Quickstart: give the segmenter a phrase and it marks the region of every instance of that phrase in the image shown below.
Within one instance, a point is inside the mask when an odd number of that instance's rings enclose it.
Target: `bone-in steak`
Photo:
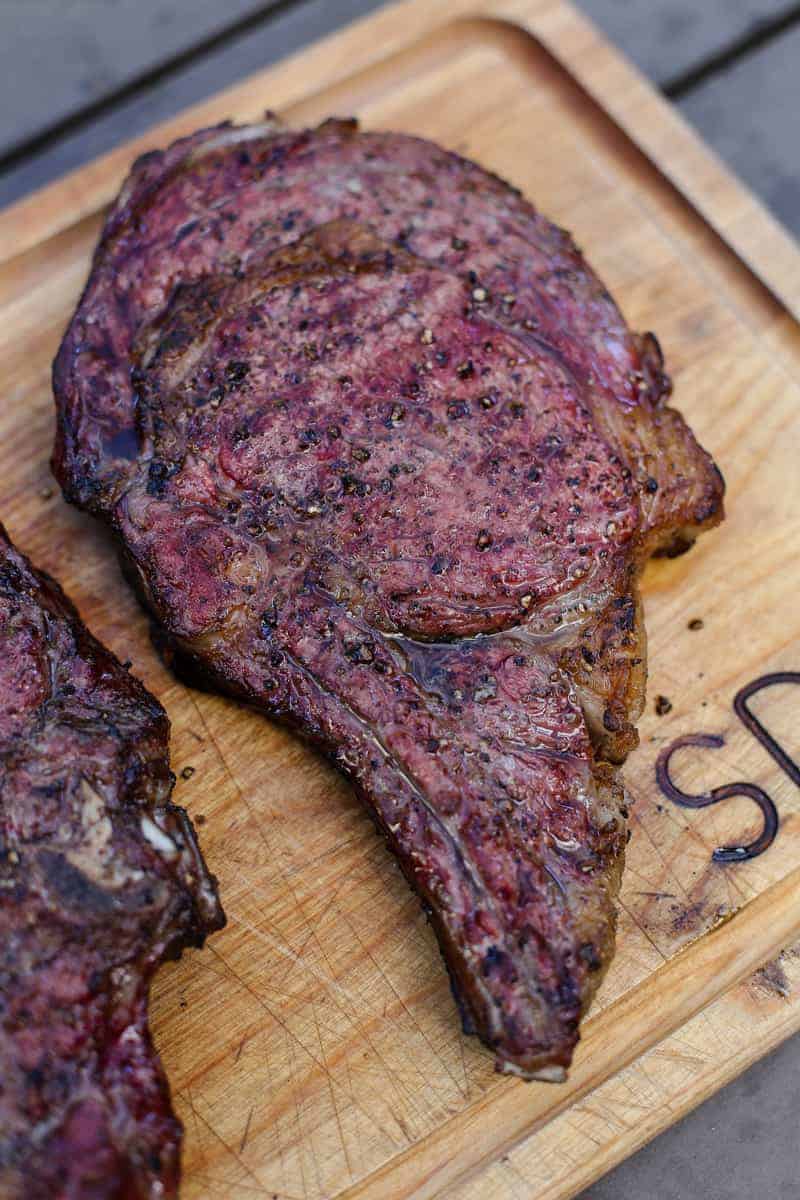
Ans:
[[[86,291],[54,365],[59,428],[54,467],[68,498],[104,517],[119,538],[127,568],[160,625],[162,646],[188,676],[245,699],[300,730],[348,773],[431,913],[465,1022],[493,1048],[501,1069],[559,1079],[571,1058],[579,1022],[613,953],[614,911],[626,834],[623,795],[611,767],[633,746],[646,673],[637,576],[648,553],[678,551],[721,516],[721,476],[666,398],[669,389],[655,338],[631,335],[612,300],[570,241],[504,182],[429,143],[396,134],[359,134],[351,122],[331,122],[304,134],[273,127],[211,129],[139,161],[109,216]]]
[[[168,802],[173,780],[168,767],[168,721],[160,705],[87,631],[58,586],[13,549],[0,526],[0,1195],[9,1200],[53,1200],[58,1197],[143,1200],[176,1195],[181,1128],[172,1112],[167,1084],[147,1028],[148,985],[159,963],[190,945],[201,945],[206,934],[223,924],[222,913],[186,813]]]

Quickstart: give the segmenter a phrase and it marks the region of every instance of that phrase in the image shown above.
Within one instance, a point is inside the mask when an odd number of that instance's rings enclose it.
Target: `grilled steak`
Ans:
[[[562,1078],[577,1038],[578,1024],[613,953],[614,907],[626,841],[624,796],[612,768],[634,744],[646,673],[637,576],[649,553],[678,551],[721,517],[722,478],[666,398],[670,389],[654,337],[636,337],[570,240],[502,181],[429,143],[396,134],[360,134],[352,122],[331,122],[301,134],[273,126],[209,129],[139,161],[108,218],[84,295],[53,370],[59,418],[54,468],[68,498],[103,517],[119,539],[127,570],[159,623],[161,646],[188,679],[226,691],[293,725],[343,768],[367,803],[434,922],[465,1023],[494,1049],[498,1068],[540,1078]]]
[[[147,1028],[149,982],[159,963],[190,945],[201,945],[206,934],[224,923],[213,883],[202,860],[187,813],[168,802],[173,780],[168,767],[168,721],[161,707],[88,632],[55,582],[37,571],[12,547],[0,526],[0,1195],[7,1200],[52,1200],[69,1197],[148,1200],[176,1194],[181,1128],[172,1112],[167,1084]]]

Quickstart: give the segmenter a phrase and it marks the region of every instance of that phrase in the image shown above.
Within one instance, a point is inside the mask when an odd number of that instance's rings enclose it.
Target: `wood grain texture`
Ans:
[[[796,465],[800,420],[798,329],[783,307],[728,245],[731,218],[751,213],[750,259],[772,243],[771,227],[757,205],[698,145],[570,8],[556,0],[483,0],[484,18],[459,17],[457,0],[446,20],[419,0],[395,7],[182,117],[154,135],[155,144],[217,116],[253,117],[269,102],[297,121],[355,110],[366,123],[430,135],[508,177],[574,233],[636,327],[658,329],[676,382],[677,402],[727,473],[729,519],[687,557],[653,564],[644,579],[651,664],[650,705],[625,776],[637,800],[622,903],[618,954],[591,1018],[568,1085],[527,1085],[492,1075],[490,1056],[461,1034],[432,935],[402,879],[342,780],[290,735],[228,701],[186,690],[168,675],[150,648],[145,620],[121,580],[102,532],[56,497],[46,468],[53,429],[48,364],[86,273],[104,204],[139,145],[120,151],[0,218],[0,352],[6,395],[0,418],[0,513],[20,546],[62,580],[90,624],[158,693],[173,719],[173,766],[181,776],[175,797],[197,817],[210,866],[219,876],[230,924],[209,946],[159,975],[153,1003],[155,1031],[186,1127],[184,1198],[277,1196],[284,1200],[428,1196],[459,1188],[513,1146],[537,1159],[532,1140],[660,1046],[663,1050],[764,961],[800,935],[800,793],[733,716],[731,700],[740,684],[767,670],[798,668],[793,546],[800,487]],[[676,760],[676,776],[688,791],[745,778],[766,787],[781,810],[780,834],[767,855],[734,868],[711,863],[712,848],[753,832],[754,812],[744,799],[699,812],[675,809],[656,792],[653,771],[658,750],[672,737],[696,729],[724,734],[725,748]],[[684,1083],[688,1106],[800,1023],[800,1005],[792,1003],[780,1025],[752,1023],[750,1048],[725,1054],[710,1036],[704,1067]],[[607,1166],[674,1117],[655,1096],[637,1125],[619,1129],[598,1162]],[[775,688],[757,700],[759,715],[790,745],[797,702]],[[607,79],[631,137],[581,87],[581,71],[596,92]],[[690,204],[662,171],[691,160],[699,169]],[[589,1177],[566,1165],[541,1195],[571,1196]],[[659,170],[649,163],[634,139],[670,146]],[[787,239],[782,270],[799,279],[798,252]],[[661,692],[673,701],[669,716],[656,717],[651,698]],[[775,291],[774,262],[765,259],[764,274]],[[515,1195],[505,1175],[498,1196]]]
[[[111,97],[141,76],[195,51],[228,30],[236,30],[245,22],[254,22],[243,34],[268,50],[276,43],[283,54],[294,47],[280,21],[294,9],[291,23],[301,25],[308,41],[370,11],[369,0],[354,5],[344,0],[328,0],[325,4],[280,0],[230,0],[222,6],[217,0],[4,0],[0,8],[0,100],[0,155],[66,118]],[[786,8],[786,0],[707,0],[701,6],[686,0],[654,5],[648,0],[581,0],[580,6],[658,85],[667,82]],[[267,57],[249,65],[245,54],[229,76],[224,45],[209,48],[219,63],[206,91],[216,90],[256,65],[267,65]],[[172,94],[172,107],[158,114],[165,118],[181,106],[181,96]],[[277,26],[270,15],[280,8]]]
[[[675,1123],[785,1038],[796,1026],[796,1009],[800,999],[800,944],[793,945],[703,1010],[677,1031],[469,1180],[442,1195],[444,1200],[568,1200],[589,1185],[585,1200],[616,1200],[636,1194],[651,1200],[677,1200],[704,1195],[712,1198],[749,1193],[793,1197],[800,1172],[800,1151],[795,1134],[796,1084],[790,1059],[783,1070],[787,1091],[785,1130],[764,1129],[763,1114],[750,1103],[746,1123],[738,1131],[739,1143],[758,1151],[751,1159],[722,1164],[718,1175],[710,1170],[722,1132],[716,1123],[708,1123],[703,1156],[694,1159],[683,1135],[677,1153],[668,1159],[660,1155],[661,1174],[656,1179],[637,1172],[637,1191],[629,1191],[616,1173],[595,1186],[596,1180],[661,1131],[665,1123]],[[780,1170],[769,1169],[771,1180],[781,1190],[763,1191],[764,1136],[784,1146]]]
[[[701,84],[680,101],[681,110],[715,146],[718,152],[751,187],[758,191],[773,212],[796,234],[800,234],[800,153],[797,142],[797,121],[800,108],[800,24],[773,43],[757,51]]]
[[[210,0],[19,0],[4,0],[0,14],[0,156],[80,111],[87,115],[78,123],[40,140],[32,152],[8,163],[0,173],[0,207],[7,205],[241,78],[381,5],[378,0],[235,0],[224,9]],[[800,230],[800,207],[796,202],[800,165],[795,152],[794,117],[797,88],[784,31],[734,71],[713,76],[696,104],[693,89],[677,105],[702,136],[749,184],[795,236]],[[707,0],[700,5],[687,0],[580,0],[580,6],[653,82],[667,85],[792,9],[787,0]],[[429,8],[446,10],[446,0],[429,0]],[[145,77],[147,86],[134,88]]]
[[[149,72],[246,17],[273,7],[279,0],[227,0],[223,6],[216,0],[59,0],[55,4],[44,0],[4,0],[0,12],[0,77],[12,103],[0,106],[0,155],[90,104],[97,103],[144,72]]]
[[[440,54],[449,39],[457,47],[475,9],[470,0],[421,2],[386,5],[365,23],[325,39],[284,62],[279,68],[263,71],[193,107],[148,133],[104,155],[95,162],[11,206],[1,215],[0,260],[16,255],[85,216],[97,213],[114,196],[132,155],[199,127],[234,115],[256,116],[267,107],[296,108],[300,116],[304,111],[301,101],[322,90],[338,102],[350,99],[344,81],[350,79],[369,90],[380,77],[380,65],[394,54],[406,58]],[[663,98],[659,97],[575,10],[551,0],[481,0],[484,19],[501,23],[494,27],[495,38],[512,33],[515,26],[529,30],[592,99],[653,163],[662,163],[670,181],[712,225],[796,317],[800,312],[800,267],[794,241],[704,145]]]
[[[766,22],[780,17],[792,7],[790,0],[702,0],[670,0],[666,3],[649,0],[578,0],[578,7],[652,80],[660,86],[668,85],[677,77],[699,66],[725,48],[753,34]]]
[[[230,36],[154,75],[154,70],[166,61],[155,36],[140,59],[139,74],[151,72],[144,86],[134,87],[135,78],[108,69],[108,90],[95,96],[108,102],[56,137],[45,137],[33,152],[11,163],[0,174],[0,208],[132,138],[233,83],[380,6],[381,0],[261,0],[237,0],[231,9],[215,0],[201,0],[199,30],[187,15],[196,5],[194,0],[126,0],[116,22],[110,16],[120,5],[108,5],[106,0],[81,0],[85,7],[103,10],[103,43],[95,51],[102,56],[107,35],[125,46],[128,24],[137,21],[153,29],[156,14],[171,13],[172,51],[181,54],[195,47],[205,28],[212,36],[216,26],[203,23],[203,10],[228,30],[238,17],[241,27]],[[35,91],[33,110],[53,98],[40,82],[48,73],[45,64],[30,65],[40,56],[66,54],[70,73],[61,65],[56,71],[56,103],[59,83],[74,84],[75,56],[62,42],[61,0],[12,0],[27,9],[32,3],[55,12],[53,26],[46,40],[36,43],[32,54],[12,36],[5,37],[6,54],[15,61],[16,86],[11,75],[0,76],[0,107],[5,94],[9,123],[19,120],[22,132],[13,138],[16,145],[26,129],[34,130],[25,114],[28,95]],[[11,33],[4,2],[0,0],[0,48],[4,32]],[[264,13],[262,21],[247,21],[250,13]],[[63,112],[54,107],[51,119],[57,121]],[[91,41],[94,35],[84,29],[80,36]],[[128,83],[125,94],[114,96]]]

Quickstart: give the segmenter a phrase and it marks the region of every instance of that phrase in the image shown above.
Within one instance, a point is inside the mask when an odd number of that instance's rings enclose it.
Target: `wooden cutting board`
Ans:
[[[153,990],[153,1025],[186,1130],[183,1196],[187,1199],[455,1198],[570,1197],[800,1025],[800,957],[783,949],[800,938],[800,789],[734,713],[731,702],[741,686],[768,672],[800,670],[797,521],[800,504],[800,254],[793,242],[586,22],[561,0],[413,0],[382,12],[193,110],[0,215],[0,513],[17,543],[63,582],[89,624],[160,696],[172,718],[176,798],[196,819],[210,866],[218,875],[230,924],[205,949],[162,971]],[[651,684],[640,746],[624,770],[636,802],[622,902],[618,954],[589,1020],[568,1084],[529,1085],[493,1075],[490,1055],[461,1033],[433,936],[398,871],[343,781],[293,737],[228,701],[189,691],[170,677],[149,645],[146,621],[123,582],[103,532],[60,500],[47,469],[53,426],[48,366],[83,281],[102,215],[134,154],[213,120],[253,118],[269,106],[297,122],[356,112],[366,124],[429,135],[507,177],[575,235],[637,329],[657,329],[676,385],[676,401],[721,465],[728,482],[728,521],[683,558],[651,564],[645,577]],[[760,819],[751,801],[738,797],[696,812],[677,807],[658,791],[654,770],[657,754],[680,734],[718,733],[725,745],[676,754],[673,776],[688,793],[741,779],[766,788],[781,814],[777,839],[763,856],[731,866],[712,862],[712,848],[753,836]],[[753,710],[791,755],[800,689],[784,683],[753,697]],[[653,712],[657,694],[672,701],[667,715]]]

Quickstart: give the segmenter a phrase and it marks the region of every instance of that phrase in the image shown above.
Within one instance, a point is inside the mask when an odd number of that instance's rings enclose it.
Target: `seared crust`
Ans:
[[[167,1083],[146,1026],[149,982],[159,964],[223,924],[223,916],[186,813],[169,802],[173,779],[168,766],[168,721],[160,705],[87,631],[59,587],[14,550],[0,526],[0,967],[2,1002],[0,1038],[0,1194],[7,1199],[44,1200],[53,1196],[144,1197],[176,1195],[181,1129],[172,1112]]]
[[[684,542],[722,517],[722,485],[719,473],[677,412],[665,406],[671,388],[655,336],[631,334],[613,300],[566,233],[540,215],[515,189],[463,158],[421,139],[390,133],[359,133],[355,121],[328,121],[315,130],[294,132],[271,120],[262,126],[209,128],[139,160],[108,217],[84,295],[54,364],[59,416],[55,468],[76,502],[95,510],[106,502],[100,493],[126,471],[126,451],[135,435],[135,406],[127,368],[136,331],[161,311],[176,284],[223,270],[237,271],[252,258],[288,244],[315,227],[343,217],[371,226],[383,240],[485,286],[487,315],[562,356],[569,370],[580,376],[600,429],[622,452],[641,490],[645,554],[669,545],[671,531],[681,529]],[[99,311],[105,315],[99,323],[86,319]]]
[[[579,1022],[613,953],[614,911],[625,845],[625,799],[610,767],[634,746],[647,669],[637,577],[648,554],[679,549],[721,516],[721,477],[678,413],[666,406],[669,385],[653,335],[635,338],[572,242],[499,179],[427,142],[392,134],[358,134],[352,122],[329,122],[310,132],[222,129],[203,132],[137,165],[107,223],[86,291],[56,361],[54,379],[60,422],[53,466],[68,496],[109,521],[123,545],[127,569],[160,625],[160,645],[190,678],[238,696],[298,729],[349,774],[431,914],[466,1022],[494,1049],[499,1068],[530,1076],[557,1078],[569,1063]]]

